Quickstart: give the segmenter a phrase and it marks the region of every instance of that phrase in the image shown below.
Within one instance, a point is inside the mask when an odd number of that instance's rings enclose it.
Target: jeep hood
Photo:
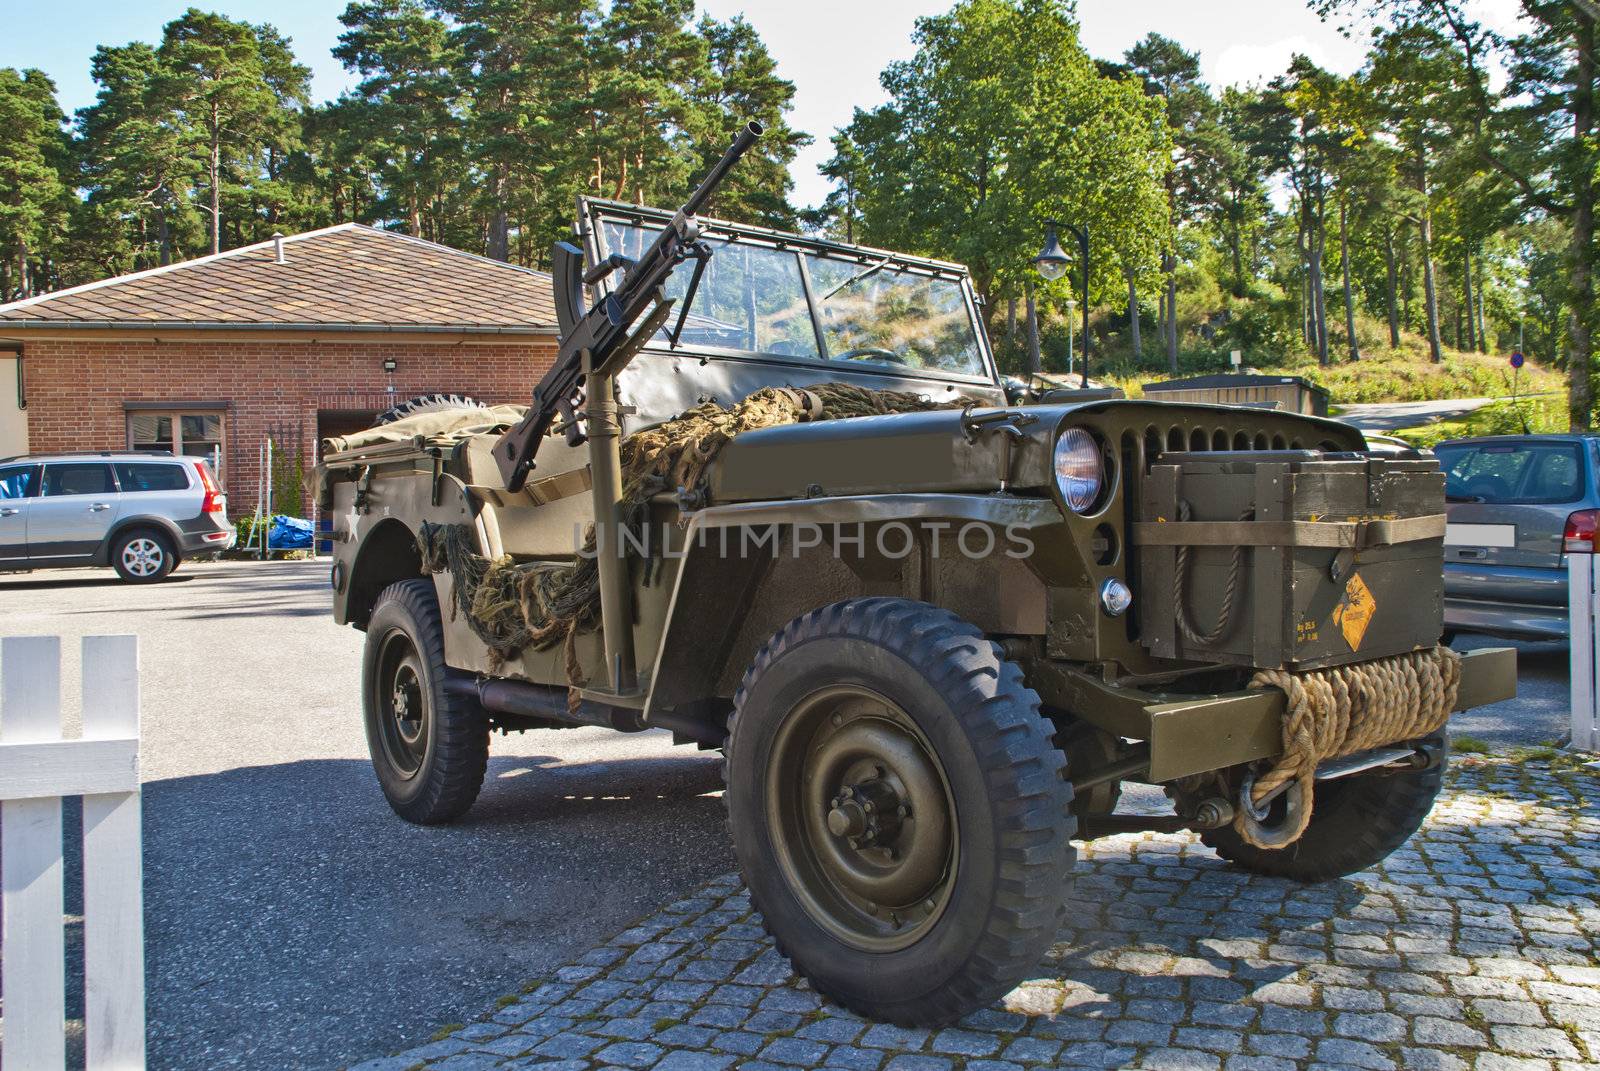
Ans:
[[[723,448],[711,474],[711,500],[718,503],[849,495],[934,492],[986,493],[1004,490],[1033,495],[1046,494],[1050,483],[1050,455],[1059,430],[1075,422],[1097,431],[1109,449],[1116,450],[1123,437],[1134,433],[1165,448],[1234,448],[1242,441],[1272,445],[1293,440],[1310,448],[1363,449],[1361,432],[1337,421],[1245,407],[1117,399],[1046,405],[953,409],[830,420],[773,427],[743,433]]]

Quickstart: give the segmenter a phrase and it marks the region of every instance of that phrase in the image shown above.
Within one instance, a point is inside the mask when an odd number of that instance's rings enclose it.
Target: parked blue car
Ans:
[[[1520,435],[1448,440],[1434,447],[1446,480],[1448,522],[1445,543],[1445,631],[1468,632],[1515,639],[1562,640],[1569,636],[1566,554],[1594,554],[1600,523],[1600,481],[1597,477],[1600,438],[1577,435]]]

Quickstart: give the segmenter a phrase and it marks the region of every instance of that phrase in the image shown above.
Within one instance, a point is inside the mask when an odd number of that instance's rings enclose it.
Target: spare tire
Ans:
[[[438,393],[431,393],[414,397],[406,401],[399,403],[380,413],[376,419],[374,426],[382,426],[417,414],[457,409],[487,409],[488,407],[465,395]]]

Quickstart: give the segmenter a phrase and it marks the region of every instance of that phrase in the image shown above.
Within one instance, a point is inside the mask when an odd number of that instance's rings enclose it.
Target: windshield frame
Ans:
[[[796,253],[798,276],[807,301],[818,356],[804,356],[682,342],[675,350],[663,339],[653,339],[643,348],[647,351],[708,359],[731,359],[800,365],[810,369],[833,368],[892,377],[1000,386],[1000,378],[968,270],[959,264],[715,219],[696,217],[706,236]],[[879,361],[859,360],[839,361],[829,355],[825,327],[821,315],[822,300],[813,283],[807,260],[807,253],[859,265],[861,271],[881,263],[880,270],[914,274],[957,284],[983,370],[982,375]],[[611,252],[605,241],[605,223],[663,228],[674,217],[672,212],[597,198],[579,197],[580,236],[590,263],[599,263]],[[608,293],[618,276],[612,274],[598,286],[599,293]],[[674,308],[668,323],[675,322],[679,310]]]

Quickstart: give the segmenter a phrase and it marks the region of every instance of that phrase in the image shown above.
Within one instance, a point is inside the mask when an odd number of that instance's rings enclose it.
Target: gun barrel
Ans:
[[[732,144],[681,209],[684,216],[693,216],[699,212],[731,168],[764,132],[763,124],[751,120],[739,133]]]

